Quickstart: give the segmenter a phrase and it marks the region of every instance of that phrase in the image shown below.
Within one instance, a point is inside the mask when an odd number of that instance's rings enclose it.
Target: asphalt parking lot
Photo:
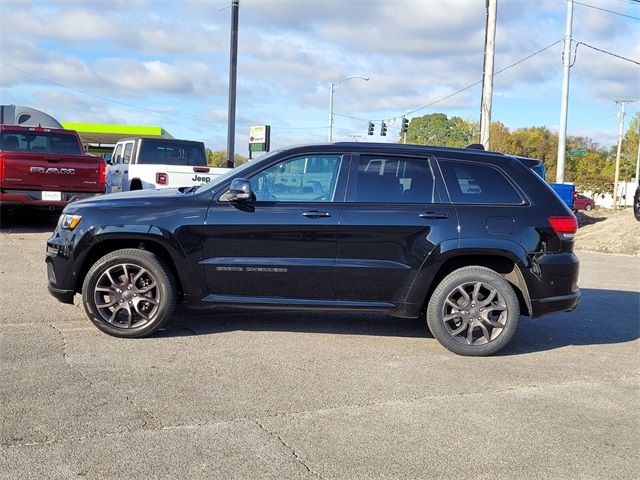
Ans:
[[[555,478],[634,478],[640,469],[640,382],[640,257],[580,252],[582,300],[577,312],[523,320],[511,345],[492,358],[462,358],[443,349],[421,323],[370,315],[307,314],[219,311],[206,315],[180,310],[170,326],[152,338],[137,340],[112,339],[91,326],[80,306],[61,305],[46,293],[45,242],[56,218],[41,216],[27,218],[3,217],[0,238],[0,479],[64,478],[354,478]]]

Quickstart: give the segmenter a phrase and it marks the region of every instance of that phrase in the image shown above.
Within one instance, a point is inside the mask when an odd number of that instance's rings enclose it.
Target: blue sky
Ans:
[[[387,138],[378,137],[379,121],[409,113],[409,117],[438,112],[478,120],[481,86],[476,86],[427,108],[415,110],[481,80],[485,21],[484,0],[314,0],[241,0],[240,13],[236,152],[247,154],[248,125],[271,124],[273,148],[299,143],[327,141],[329,84],[355,75],[369,76],[371,81],[351,80],[336,87],[334,141],[360,137],[361,141],[395,141],[399,125],[390,125]],[[177,137],[204,141],[212,149],[225,149],[226,131],[230,9],[228,0],[193,1],[71,0],[64,1],[0,0],[0,101],[37,107],[64,121],[160,125]],[[572,71],[568,134],[588,136],[605,146],[615,143],[618,126],[613,98],[640,98],[640,67],[580,45]],[[495,76],[492,118],[513,128],[543,125],[558,129],[562,66],[562,42]],[[563,38],[566,6],[565,0],[499,0],[495,66],[498,71]],[[633,0],[583,0],[574,10],[574,40],[640,61],[640,20],[640,2]],[[376,121],[376,136],[366,137],[367,120]],[[640,108],[640,102],[629,105],[625,125]]]

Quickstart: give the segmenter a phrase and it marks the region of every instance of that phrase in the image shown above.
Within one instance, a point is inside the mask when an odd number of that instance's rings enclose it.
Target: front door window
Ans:
[[[283,202],[330,202],[334,200],[338,176],[342,159],[341,155],[310,155],[286,160],[270,167],[250,178],[252,189],[258,201]]]

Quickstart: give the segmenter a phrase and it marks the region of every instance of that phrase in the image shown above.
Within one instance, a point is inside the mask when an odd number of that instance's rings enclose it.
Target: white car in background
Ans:
[[[123,139],[118,142],[108,163],[106,193],[134,190],[188,187],[206,184],[218,176],[228,171],[227,168],[208,167],[204,144],[200,142],[174,139],[136,137]]]

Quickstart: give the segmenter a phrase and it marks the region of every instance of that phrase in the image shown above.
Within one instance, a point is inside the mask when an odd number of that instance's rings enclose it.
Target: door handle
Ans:
[[[448,213],[442,212],[426,212],[424,213],[419,214],[420,219],[421,218],[430,219],[445,219],[449,217]]]
[[[309,218],[322,218],[331,217],[331,215],[329,212],[313,211],[310,211],[302,213],[302,216]]]

